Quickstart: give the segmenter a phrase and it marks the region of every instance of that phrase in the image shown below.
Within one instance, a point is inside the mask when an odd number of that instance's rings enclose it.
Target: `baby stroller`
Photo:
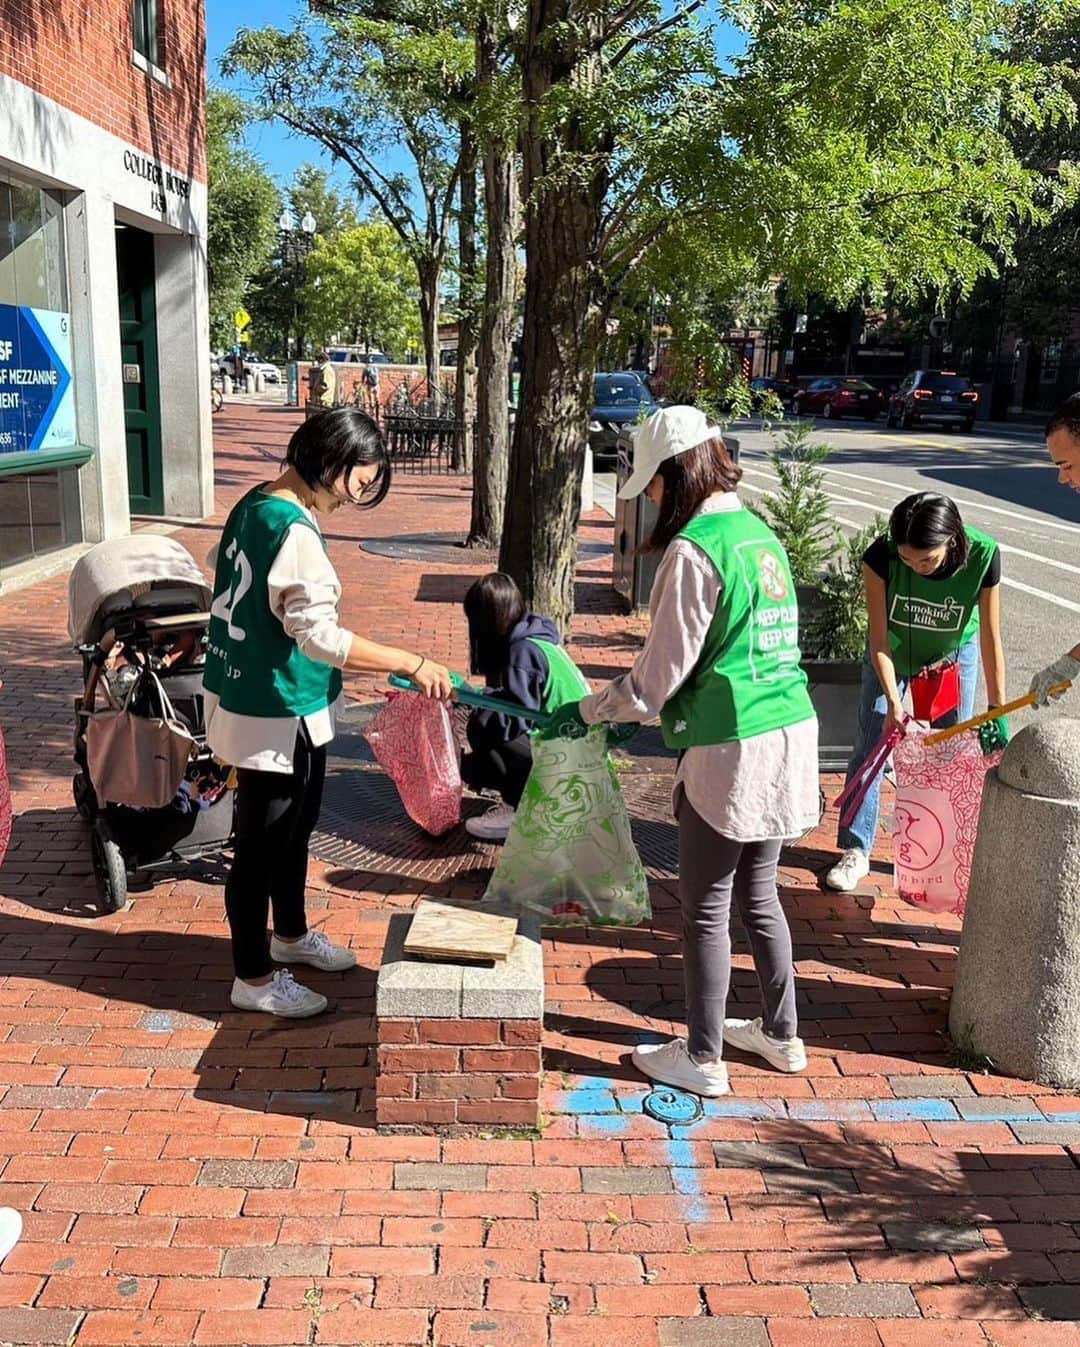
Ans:
[[[172,538],[143,533],[98,544],[75,564],[69,580],[69,633],[83,662],[83,693],[75,702],[73,799],[78,813],[92,825],[93,862],[101,910],[116,911],[126,903],[129,879],[219,852],[232,836],[233,796],[227,787],[229,769],[216,763],[206,744],[202,684],[211,590],[191,555]],[[87,727],[96,709],[125,705],[136,716],[159,717],[168,710],[193,739],[192,753],[175,799],[162,807],[146,808],[122,799],[100,800],[88,768]]]

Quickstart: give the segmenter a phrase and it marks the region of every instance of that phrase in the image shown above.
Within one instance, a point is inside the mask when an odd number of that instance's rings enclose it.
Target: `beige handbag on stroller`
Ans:
[[[121,705],[105,683],[109,706],[96,712],[92,707],[98,680],[92,682],[86,739],[88,772],[98,801],[147,808],[159,808],[169,805],[176,796],[197,743],[176,713],[160,679],[147,667],[129,689]],[[161,715],[140,715],[131,709],[133,696],[140,691],[149,691],[156,699]]]

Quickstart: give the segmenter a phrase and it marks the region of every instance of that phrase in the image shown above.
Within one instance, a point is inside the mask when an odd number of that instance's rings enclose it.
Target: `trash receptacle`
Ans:
[[[613,588],[629,612],[635,613],[647,610],[657,568],[661,557],[657,554],[640,554],[638,549],[649,536],[656,522],[657,507],[643,494],[627,502],[615,496]],[[629,432],[625,431],[620,435],[617,445],[616,494],[624,486],[632,471],[633,446]],[[725,435],[723,441],[732,459],[739,462],[739,442],[737,438]]]

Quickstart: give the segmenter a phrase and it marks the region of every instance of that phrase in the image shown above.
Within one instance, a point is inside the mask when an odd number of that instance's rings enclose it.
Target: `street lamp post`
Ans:
[[[281,253],[284,269],[289,273],[292,296],[292,326],[296,341],[296,359],[302,358],[302,337],[299,314],[299,290],[303,280],[304,266],[314,244],[317,223],[310,211],[305,211],[298,228],[294,215],[287,207],[279,217],[278,224],[281,236]],[[291,360],[290,334],[287,326],[285,335],[286,361]]]

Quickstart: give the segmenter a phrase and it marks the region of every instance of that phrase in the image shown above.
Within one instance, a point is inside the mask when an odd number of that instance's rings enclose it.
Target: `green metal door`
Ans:
[[[151,234],[127,226],[116,229],[116,238],[127,461],[130,509],[133,514],[162,514],[164,509],[158,356],[156,329],[154,238]]]

